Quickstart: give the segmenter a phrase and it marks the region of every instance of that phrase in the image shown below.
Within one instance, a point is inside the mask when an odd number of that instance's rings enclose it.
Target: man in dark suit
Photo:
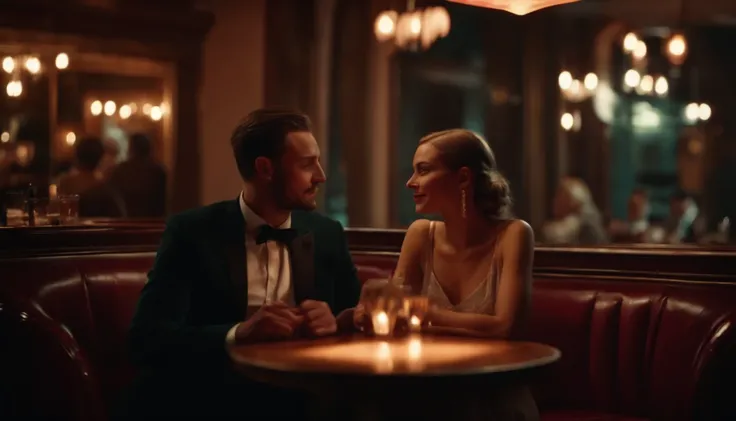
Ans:
[[[213,204],[177,215],[169,219],[152,271],[140,297],[130,331],[130,342],[133,360],[140,370],[128,402],[129,416],[135,418],[216,417],[229,416],[245,419],[250,415],[258,419],[299,415],[299,405],[292,394],[253,383],[233,371],[226,351],[228,345],[336,334],[339,328],[352,329],[352,309],[359,299],[360,285],[348,249],[343,228],[338,222],[313,212],[318,187],[326,178],[319,161],[320,153],[307,116],[291,111],[262,109],[250,113],[235,130],[231,140],[236,162],[245,185],[238,199]]]

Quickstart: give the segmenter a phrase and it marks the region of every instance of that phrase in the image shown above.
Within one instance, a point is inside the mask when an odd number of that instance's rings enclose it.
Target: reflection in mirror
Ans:
[[[729,162],[734,157],[726,151],[735,127],[722,117],[736,105],[731,98],[736,87],[726,75],[734,63],[724,51],[736,37],[736,29],[701,26],[690,27],[686,32],[676,25],[668,27],[615,23],[599,29],[594,46],[595,58],[592,68],[578,65],[578,76],[563,67],[558,77],[562,113],[559,138],[564,162],[558,170],[561,175],[572,174],[580,177],[560,177],[553,199],[553,213],[542,229],[542,241],[553,244],[645,243],[650,244],[723,244],[729,241],[730,220],[733,216],[733,194],[718,194],[733,189],[726,180],[735,169]],[[608,170],[592,167],[605,158]],[[604,153],[592,151],[591,143],[603,146]]]
[[[173,149],[171,136],[172,118],[173,72],[168,65],[147,60],[77,52],[71,47],[16,45],[1,52],[6,91],[0,102],[0,191],[4,197],[22,198],[19,203],[32,203],[28,196],[62,200],[70,195],[78,196],[80,217],[164,217],[167,206],[167,168],[171,167]],[[23,220],[26,225],[35,219],[26,216]],[[29,213],[29,209],[23,207],[22,212]]]

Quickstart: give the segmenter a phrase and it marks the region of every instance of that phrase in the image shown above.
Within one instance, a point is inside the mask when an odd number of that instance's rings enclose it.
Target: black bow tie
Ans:
[[[256,238],[256,243],[261,244],[268,241],[276,241],[286,245],[290,244],[298,235],[297,231],[294,229],[278,229],[268,225],[262,225],[258,228],[258,232]]]

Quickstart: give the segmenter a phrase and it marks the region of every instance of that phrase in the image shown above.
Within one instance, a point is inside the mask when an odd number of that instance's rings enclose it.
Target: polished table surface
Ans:
[[[522,371],[544,366],[554,362],[560,358],[560,350],[544,344],[525,342],[502,341],[453,336],[419,336],[407,338],[384,340],[356,335],[352,336],[268,343],[231,347],[230,355],[237,368],[242,370],[300,375],[320,374],[341,377],[450,377],[480,375],[486,376],[494,374]]]
[[[319,412],[313,419],[349,420],[347,413],[359,414],[359,419],[380,421],[414,419],[471,420],[458,412],[458,407],[467,408],[480,402],[489,403],[493,407],[499,402],[504,403],[516,397],[537,370],[558,360],[561,354],[556,348],[538,343],[501,341],[453,336],[419,336],[401,339],[383,340],[358,335],[230,347],[230,356],[237,370],[249,378],[275,386],[302,390],[324,401],[333,413],[329,416]]]

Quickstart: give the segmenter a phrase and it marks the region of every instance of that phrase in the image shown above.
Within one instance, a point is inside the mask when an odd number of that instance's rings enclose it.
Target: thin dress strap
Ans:
[[[430,268],[432,267],[432,263],[434,252],[434,242],[435,221],[430,221],[429,232],[429,246],[428,255],[426,260],[429,264]]]
[[[435,221],[430,221],[428,233],[428,243],[429,247],[425,247],[424,256],[424,264],[423,271],[424,269],[423,284],[423,290],[427,290],[426,289],[432,277],[433,271],[434,238]]]

